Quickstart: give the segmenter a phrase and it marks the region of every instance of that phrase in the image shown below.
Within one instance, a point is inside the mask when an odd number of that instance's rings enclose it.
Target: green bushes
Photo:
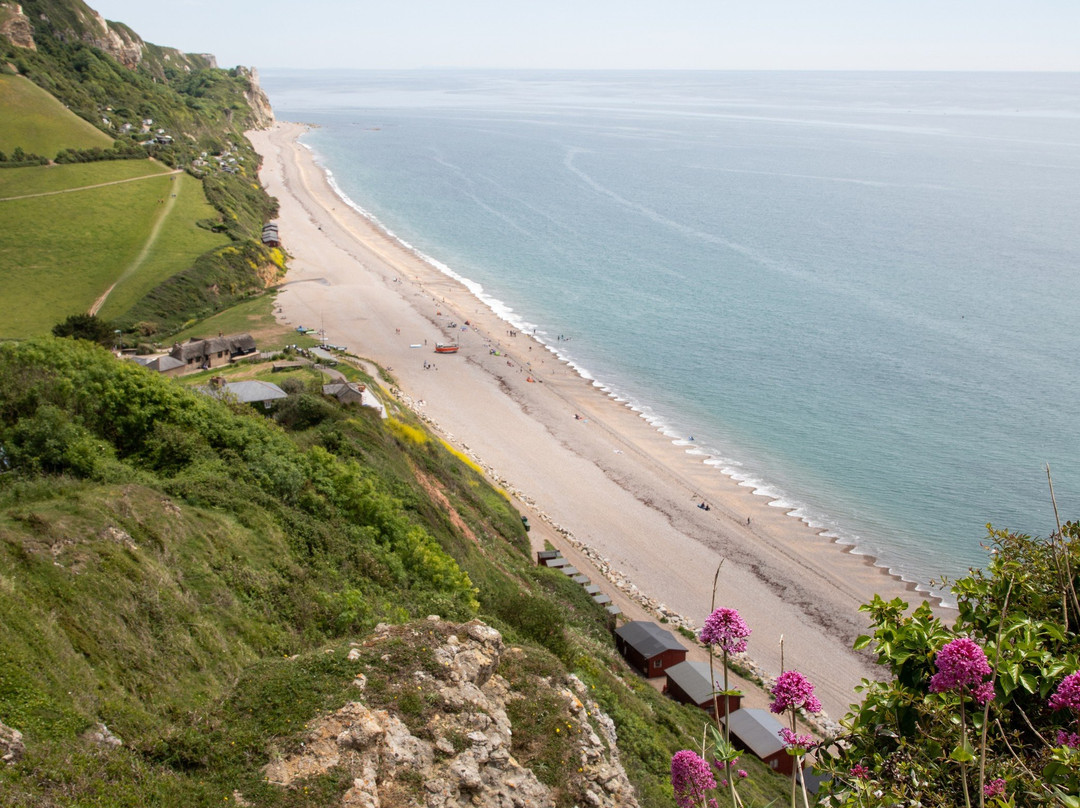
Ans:
[[[1068,523],[1047,541],[991,529],[988,537],[994,551],[983,571],[977,570],[952,584],[959,612],[954,626],[946,626],[925,603],[908,614],[906,602],[876,599],[862,608],[872,619],[872,634],[859,639],[856,647],[873,647],[890,677],[885,681],[863,683],[864,700],[846,717],[845,745],[832,749],[833,804],[871,807],[918,801],[925,806],[988,805],[1074,805],[1080,796],[1080,737],[1074,734],[1080,715],[1056,712],[1049,699],[1066,677],[1080,669],[1080,605],[1076,593],[1080,583],[1080,524]],[[962,671],[956,668],[956,654],[964,652]]]

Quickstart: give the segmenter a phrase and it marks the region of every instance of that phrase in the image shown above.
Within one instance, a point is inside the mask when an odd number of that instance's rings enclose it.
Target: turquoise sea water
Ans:
[[[1050,463],[1062,518],[1080,518],[1080,334],[1073,321],[1080,297],[1080,74],[549,72],[277,72],[262,76],[278,118],[319,124],[305,139],[346,196],[400,238],[475,285],[508,320],[537,334],[584,373],[646,414],[655,424],[717,467],[908,578],[921,583],[982,564],[985,523],[1044,536],[1054,529],[1044,465]]]

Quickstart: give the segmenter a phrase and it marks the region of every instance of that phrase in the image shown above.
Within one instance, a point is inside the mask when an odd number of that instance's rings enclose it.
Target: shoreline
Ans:
[[[592,550],[640,591],[699,626],[708,612],[712,572],[724,558],[717,604],[738,608],[753,630],[749,655],[771,676],[780,672],[778,638],[784,634],[786,667],[800,669],[814,681],[828,713],[838,719],[855,699],[854,685],[876,673],[868,654],[851,651],[851,641],[867,627],[856,607],[874,596],[933,599],[860,552],[758,494],[661,431],[640,410],[573,367],[548,344],[519,332],[454,273],[449,275],[348,201],[298,138],[308,127],[278,122],[273,129],[248,135],[265,161],[260,176],[282,205],[278,223],[293,259],[278,305],[289,324],[322,323],[335,341],[391,370],[398,385],[447,439],[481,462],[495,481],[520,495],[545,520]],[[452,333],[459,339],[461,354],[445,358],[411,346],[448,340]],[[695,507],[695,497],[712,503],[710,512]],[[467,330],[448,326],[469,321]],[[433,357],[438,370],[425,368]]]
[[[857,558],[863,564],[894,580],[907,591],[919,595],[937,607],[951,608],[940,595],[923,582],[916,581],[893,569],[876,556],[861,549],[856,542],[831,532],[828,528],[815,525],[809,517],[796,513],[805,506],[798,504],[780,504],[784,494],[773,494],[763,488],[768,484],[739,477],[723,468],[731,462],[678,436],[660,416],[651,416],[642,405],[638,405],[614,387],[597,379],[591,372],[559,352],[558,347],[536,335],[535,327],[532,334],[525,334],[545,348],[557,361],[561,362],[617,405],[627,408],[660,435],[670,440],[672,444],[731,483],[747,489],[756,497],[761,497],[767,507],[780,509],[784,515],[801,523],[809,530],[833,543],[841,552]],[[337,182],[332,170],[320,162],[317,153],[298,139],[307,131],[320,127],[316,124],[300,123],[304,130],[297,135],[296,144],[310,154],[314,163],[326,176],[329,185],[340,202],[351,208],[385,238],[392,241],[450,279],[460,284],[499,319],[515,329],[527,329],[530,324],[509,318],[507,312],[512,311],[503,302],[484,293],[482,285],[456,272],[449,266],[418,249],[385,226],[377,217],[350,198]]]

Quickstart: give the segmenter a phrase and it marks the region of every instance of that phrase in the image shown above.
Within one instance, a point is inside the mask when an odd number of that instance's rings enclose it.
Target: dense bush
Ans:
[[[845,720],[849,732],[832,751],[832,805],[888,806],[1027,805],[1080,806],[1080,653],[1080,524],[1068,523],[1047,540],[991,529],[991,555],[985,571],[977,570],[951,585],[960,611],[954,626],[945,626],[925,603],[909,614],[904,601],[875,599],[863,609],[873,620],[873,635],[861,638],[857,647],[872,646],[890,674],[888,681],[863,684],[864,699]],[[1073,696],[1054,696],[1078,679]]]

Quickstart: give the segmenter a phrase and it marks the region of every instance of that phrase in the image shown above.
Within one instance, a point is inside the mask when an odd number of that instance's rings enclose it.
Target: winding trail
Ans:
[[[133,260],[122,272],[118,278],[95,300],[88,312],[92,316],[96,316],[116,286],[136,272],[145,261],[157,239],[163,226],[175,204],[181,189],[182,183],[175,182],[175,175],[180,171],[170,172],[174,175],[171,187],[175,193],[171,193],[167,196],[156,217],[146,240],[139,252]],[[157,174],[158,178],[169,174]],[[118,184],[115,182],[104,185]]]

